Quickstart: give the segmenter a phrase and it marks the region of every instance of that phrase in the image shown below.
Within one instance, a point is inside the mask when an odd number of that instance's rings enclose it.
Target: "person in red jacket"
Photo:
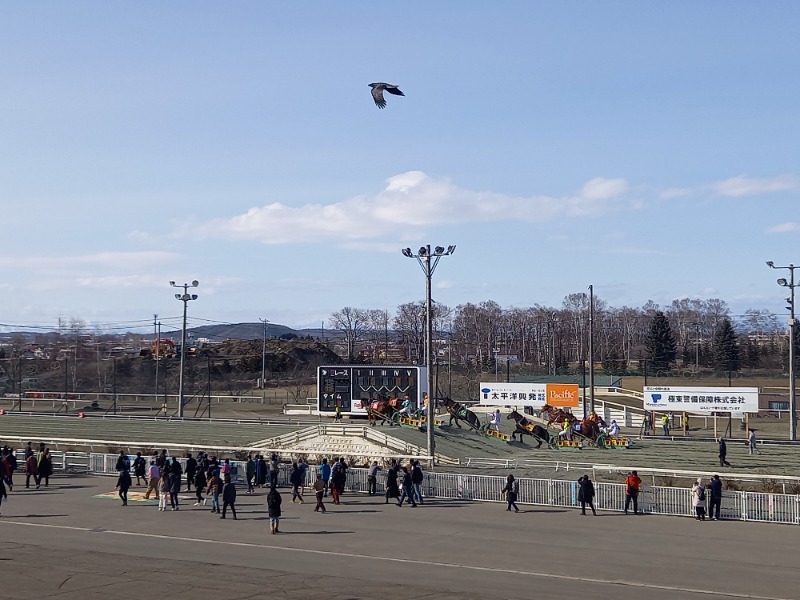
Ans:
[[[626,495],[624,513],[628,514],[629,507],[632,501],[633,505],[634,514],[638,514],[638,503],[639,487],[643,481],[638,476],[637,471],[633,470],[628,476],[625,481],[626,487]]]

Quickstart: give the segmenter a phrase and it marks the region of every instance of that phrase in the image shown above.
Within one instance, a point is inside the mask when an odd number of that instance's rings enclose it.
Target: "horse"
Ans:
[[[540,409],[543,414],[549,415],[548,416],[547,428],[554,424],[562,425],[565,419],[572,427],[577,420],[576,417],[560,408],[555,407],[548,404],[546,404]]]
[[[538,444],[536,448],[540,448],[543,442],[549,443],[550,438],[549,434],[545,428],[528,420],[525,416],[514,409],[507,417],[507,419],[514,419],[516,425],[516,429],[511,435],[512,441],[516,441],[516,435],[519,434],[519,441],[522,442],[522,438],[525,434],[530,435],[536,439]]]
[[[445,398],[441,400],[441,405],[444,406],[450,416],[449,424],[452,426],[454,420],[457,427],[460,428],[459,420],[463,420],[471,427],[481,434],[483,433],[487,425],[481,422],[477,415],[459,403],[449,398]]]
[[[398,399],[393,397],[389,399],[384,398],[380,398],[369,400],[362,400],[362,404],[366,403],[366,410],[369,422],[371,426],[375,426],[376,422],[382,426],[385,421],[392,425],[397,416],[398,412],[397,407]]]

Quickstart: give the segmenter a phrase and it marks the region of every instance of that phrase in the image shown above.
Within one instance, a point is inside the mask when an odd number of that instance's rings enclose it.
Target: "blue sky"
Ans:
[[[800,263],[800,114],[797,107],[800,5],[794,2],[368,2],[250,2],[24,3],[3,1],[0,25],[0,224],[0,324],[48,326],[76,316],[98,327],[181,314],[168,281],[201,281],[189,313],[193,318],[236,323],[260,318],[295,327],[316,326],[343,306],[389,309],[424,297],[424,278],[417,263],[401,256],[400,248],[456,244],[456,253],[442,260],[434,276],[434,299],[449,305],[493,300],[504,306],[560,305],[563,297],[593,285],[597,296],[614,306],[640,306],[650,299],[665,306],[675,298],[722,298],[737,313],[760,307],[783,314],[785,294],[764,262]],[[398,84],[406,97],[388,96],[385,111],[373,105],[367,84],[376,80]]]

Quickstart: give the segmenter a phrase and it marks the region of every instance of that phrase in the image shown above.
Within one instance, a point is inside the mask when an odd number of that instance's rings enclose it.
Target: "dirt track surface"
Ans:
[[[401,508],[367,496],[345,495],[342,506],[330,506],[327,514],[314,513],[312,503],[292,504],[285,489],[280,535],[269,535],[263,492],[238,498],[239,520],[219,520],[206,506],[194,507],[184,492],[179,512],[158,512],[154,501],[131,500],[126,508],[114,497],[112,477],[57,477],[46,490],[14,489],[0,519],[0,563],[5,574],[2,597],[12,599],[105,600],[109,598],[136,599],[160,594],[178,600],[214,597],[223,600],[270,597],[281,600],[331,599],[450,600],[557,598],[565,600],[701,600],[735,598],[786,600],[797,597],[796,528],[736,521],[700,522],[688,518],[620,515],[601,511],[597,517],[582,516],[575,510],[521,505],[521,514],[505,512],[503,504],[429,500],[419,508]]]

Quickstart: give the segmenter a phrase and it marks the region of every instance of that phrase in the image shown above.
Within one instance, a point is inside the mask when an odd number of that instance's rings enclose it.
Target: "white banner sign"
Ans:
[[[579,407],[579,394],[577,384],[529,383],[509,383],[499,382],[489,383],[481,382],[480,387],[479,403],[483,405],[498,406],[527,406],[537,409],[547,404],[558,407]]]
[[[716,412],[745,413],[757,413],[759,409],[758,388],[722,387],[685,387],[663,386],[646,386],[644,390],[644,408],[651,411],[684,412],[708,414]]]

